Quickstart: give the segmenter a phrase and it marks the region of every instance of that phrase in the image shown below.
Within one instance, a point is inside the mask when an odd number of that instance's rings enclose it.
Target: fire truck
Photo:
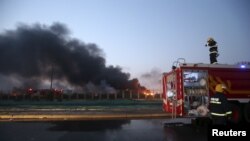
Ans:
[[[172,118],[181,117],[209,117],[209,97],[215,93],[215,87],[218,83],[223,84],[227,87],[225,94],[227,98],[230,102],[232,106],[232,121],[236,123],[243,121],[250,122],[250,69],[249,65],[242,65],[214,64],[192,63],[186,63],[184,59],[180,59],[174,63],[171,71],[163,74],[162,82],[163,86],[163,109],[165,112],[172,113]]]

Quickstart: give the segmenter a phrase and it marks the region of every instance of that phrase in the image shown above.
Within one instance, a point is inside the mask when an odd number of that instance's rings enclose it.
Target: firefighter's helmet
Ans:
[[[209,37],[207,41],[208,42],[213,41],[215,40],[211,37]]]
[[[218,92],[222,93],[226,88],[227,87],[223,84],[217,84],[215,88],[215,91]]]

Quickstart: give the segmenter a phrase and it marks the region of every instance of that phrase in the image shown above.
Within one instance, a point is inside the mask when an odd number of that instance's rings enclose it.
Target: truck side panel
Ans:
[[[221,83],[225,84],[227,88],[226,92],[226,96],[229,98],[235,98],[246,99],[250,99],[250,69],[234,68],[210,68],[209,71],[209,87],[210,93],[214,93],[214,88],[216,84]]]

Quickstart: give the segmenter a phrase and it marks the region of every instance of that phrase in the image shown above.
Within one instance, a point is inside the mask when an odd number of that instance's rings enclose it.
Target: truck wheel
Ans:
[[[239,104],[232,104],[232,117],[231,122],[236,123],[234,124],[239,124],[237,123],[241,122],[242,118],[242,112]]]
[[[250,123],[250,103],[249,101],[246,105],[245,103],[244,110],[244,117],[246,122],[249,123]]]

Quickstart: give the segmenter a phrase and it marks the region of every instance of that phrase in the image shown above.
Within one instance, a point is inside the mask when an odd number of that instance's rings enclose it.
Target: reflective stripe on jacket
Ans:
[[[220,117],[227,116],[232,113],[230,106],[230,105],[227,99],[223,93],[218,93],[217,91],[217,93],[210,97],[210,103],[209,107],[211,115]]]
[[[216,45],[212,46],[210,46],[209,51],[211,52],[215,51],[218,52],[218,46]]]

